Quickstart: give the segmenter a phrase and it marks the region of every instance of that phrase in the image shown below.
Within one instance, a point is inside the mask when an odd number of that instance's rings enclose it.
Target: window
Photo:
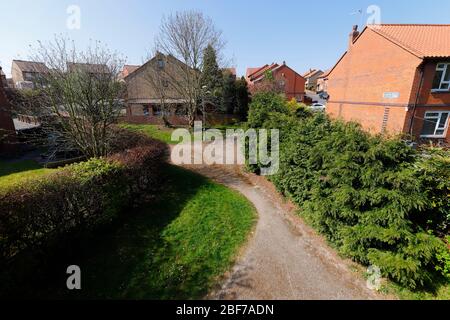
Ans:
[[[450,111],[436,111],[431,112],[425,112],[424,122],[422,130],[421,137],[440,138],[445,137],[446,131],[448,127],[449,117]]]
[[[432,91],[436,92],[449,91],[450,89],[450,63],[438,63],[437,65],[435,77],[433,83]]]
[[[186,109],[184,105],[177,105],[175,113],[178,116],[182,116],[186,115]]]
[[[162,111],[160,106],[158,105],[154,105],[153,108],[153,115],[157,117],[162,116]]]
[[[143,108],[143,112],[144,116],[149,116],[150,114],[149,110],[149,106],[144,106]]]
[[[24,72],[24,80],[27,81],[32,81],[33,79],[33,74],[29,72]]]
[[[158,62],[158,67],[159,69],[163,69],[165,64],[163,59],[158,59],[157,64]]]

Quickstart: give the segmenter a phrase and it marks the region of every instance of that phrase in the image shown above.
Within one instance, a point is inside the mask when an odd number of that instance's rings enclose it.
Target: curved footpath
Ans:
[[[259,217],[257,224],[251,235],[247,244],[242,250],[233,269],[227,274],[219,287],[208,295],[207,299],[232,299],[255,300],[264,299],[273,300],[284,299],[288,300],[345,299],[383,299],[383,296],[368,289],[363,278],[350,270],[351,263],[340,258],[311,228],[306,225],[292,212],[294,208],[288,204],[274,191],[272,186],[263,178],[243,173],[238,166],[222,166],[190,165],[185,167],[238,191],[248,198],[256,207]]]

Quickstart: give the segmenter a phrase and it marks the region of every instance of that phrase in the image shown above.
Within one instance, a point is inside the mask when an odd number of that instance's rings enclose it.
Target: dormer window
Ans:
[[[435,77],[433,83],[432,91],[435,92],[442,92],[449,91],[450,89],[450,63],[438,63],[437,65]]]

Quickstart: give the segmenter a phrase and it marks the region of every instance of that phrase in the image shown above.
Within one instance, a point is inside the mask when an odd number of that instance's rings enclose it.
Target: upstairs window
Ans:
[[[435,77],[433,83],[432,91],[437,92],[450,91],[450,63],[438,63],[437,65]]]
[[[24,72],[24,80],[27,81],[32,81],[33,79],[33,74],[29,72]]]
[[[448,127],[449,117],[450,111],[433,111],[431,112],[425,112],[424,122],[422,130],[421,137],[438,138],[444,138]]]
[[[159,60],[158,58],[157,65],[158,63],[158,67],[160,70],[164,69],[165,65],[165,64],[164,60],[160,58]]]

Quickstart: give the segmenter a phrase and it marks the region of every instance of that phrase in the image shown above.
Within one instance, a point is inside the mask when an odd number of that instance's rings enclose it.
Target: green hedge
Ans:
[[[402,284],[413,288],[431,282],[437,271],[445,269],[444,264],[449,262],[445,254],[448,250],[440,237],[448,233],[450,205],[450,159],[448,151],[434,149],[418,152],[409,147],[399,139],[387,139],[365,133],[357,124],[331,121],[324,113],[300,118],[285,112],[267,112],[263,122],[260,117],[253,117],[252,113],[262,114],[260,105],[254,110],[250,105],[249,119],[257,119],[254,124],[249,120],[249,127],[280,128],[280,172],[270,178],[279,190],[300,206],[302,215],[345,255],[363,264],[379,266],[384,274]]]
[[[79,230],[87,230],[111,221],[123,208],[137,204],[152,196],[159,182],[160,166],[164,163],[167,154],[166,145],[139,135],[126,132],[118,131],[115,151],[122,150],[105,159],[92,159],[86,162],[68,166],[54,174],[50,174],[41,178],[30,180],[25,183],[8,190],[0,195],[0,264],[8,261],[19,253],[27,249],[34,250],[55,242]],[[129,150],[123,147],[128,144]]]

